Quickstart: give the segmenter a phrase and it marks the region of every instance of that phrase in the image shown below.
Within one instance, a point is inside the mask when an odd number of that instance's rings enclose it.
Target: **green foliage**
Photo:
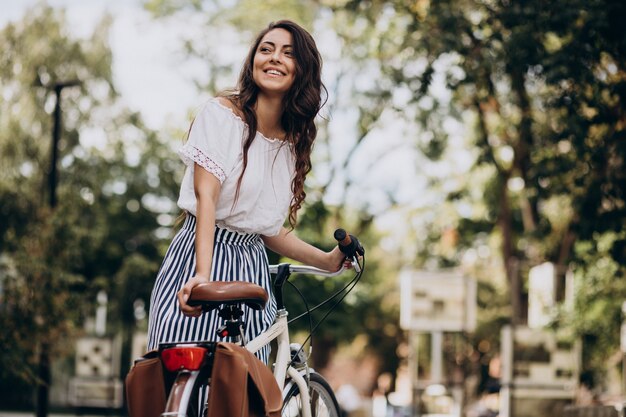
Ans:
[[[68,33],[64,13],[39,4],[19,22],[11,23],[0,31],[0,142],[0,211],[3,220],[0,225],[0,344],[12,347],[0,360],[0,377],[5,405],[18,398],[27,403],[32,402],[32,390],[39,377],[36,371],[40,346],[49,346],[52,360],[71,349],[73,345],[63,342],[81,334],[85,318],[94,315],[96,293],[104,289],[110,296],[113,314],[109,316],[109,331],[136,326],[132,305],[137,298],[148,304],[148,296],[176,214],[177,184],[182,167],[170,145],[144,126],[139,116],[120,106],[111,79],[112,55],[107,41],[110,18],[105,16],[89,39],[74,39]],[[48,207],[48,179],[52,122],[51,112],[55,104],[54,83],[79,80],[80,86],[64,89],[62,96],[63,125],[59,149],[58,205],[53,208]],[[86,146],[90,142],[99,142],[98,146]]]
[[[573,250],[574,242],[595,244],[607,238],[602,234],[623,229],[624,185],[623,111],[624,37],[618,34],[616,16],[624,16],[626,9],[611,2],[568,3],[566,10],[559,3],[527,2],[495,7],[476,6],[472,12],[483,16],[479,24],[461,16],[452,23],[468,36],[467,48],[453,40],[437,53],[457,52],[463,57],[466,79],[455,90],[462,95],[476,94],[474,107],[480,118],[477,143],[486,157],[482,162],[494,166],[502,178],[522,178],[524,186],[520,191],[513,191],[502,183],[492,204],[501,227],[510,230],[509,253],[504,246],[503,255],[517,258],[531,265],[548,260],[560,265],[573,264],[582,283],[581,292],[577,291],[577,330],[584,335],[593,335],[594,344],[584,347],[595,354],[587,358],[586,366],[597,369],[616,348],[616,309],[623,291],[615,277],[623,275],[617,255],[620,251],[594,251],[594,259]],[[504,147],[513,150],[511,165],[505,166],[496,156]],[[440,10],[454,5],[439,2],[430,9],[433,15],[449,16],[449,11]],[[508,217],[502,210],[502,196],[507,196],[512,212]],[[596,263],[612,264],[614,268],[597,268]],[[583,290],[588,285],[597,289],[590,293]],[[593,278],[598,274],[604,278],[599,283]]]
[[[231,25],[241,30],[256,32],[267,26],[269,22],[285,19],[293,20],[305,26],[311,23],[319,7],[317,2],[309,0],[301,1],[270,0],[262,2],[250,0],[237,1],[234,8],[229,2],[194,0],[147,0],[143,3],[145,9],[158,19],[187,11],[194,13],[206,12],[206,17],[215,25]]]
[[[578,321],[577,330],[602,342],[602,348],[591,348],[595,355],[594,366],[602,363],[616,346],[616,309],[623,291],[608,282],[623,274],[624,239],[616,237],[610,248],[597,252],[593,260],[581,256],[575,245],[594,244],[624,227],[625,187],[624,177],[625,39],[619,22],[626,16],[626,6],[610,1],[541,2],[426,1],[409,2],[393,1],[326,2],[333,9],[338,33],[355,61],[372,65],[378,70],[375,96],[381,101],[407,90],[411,92],[398,115],[429,134],[422,134],[417,147],[430,159],[448,158],[455,154],[449,146],[455,134],[445,127],[451,118],[475,129],[465,133],[476,155],[473,169],[465,176],[451,179],[447,176],[431,180],[431,188],[448,190],[449,199],[436,209],[440,215],[414,232],[419,243],[415,265],[456,266],[479,250],[499,251],[500,264],[491,261],[491,277],[505,275],[512,288],[509,313],[504,298],[483,307],[479,316],[488,322],[508,316],[515,322],[523,322],[525,295],[523,277],[531,266],[550,260],[563,272],[571,264],[584,282],[595,281],[585,273],[601,274],[607,280],[594,283],[609,299],[580,294],[580,306],[587,305],[587,312],[576,310],[580,318],[593,319],[586,327]],[[366,132],[373,127],[370,115],[360,114],[361,131]],[[595,263],[601,259],[615,268],[597,269]],[[594,329],[611,330],[610,336],[601,336]],[[442,87],[452,94],[449,102],[441,92]],[[490,274],[477,272],[477,276],[484,281]],[[473,269],[486,263],[479,258]]]
[[[614,355],[620,345],[620,328],[624,320],[622,309],[622,304],[626,297],[626,282],[624,278],[625,271],[623,265],[613,259],[610,253],[616,242],[624,238],[624,232],[597,234],[596,239],[579,242],[576,246],[575,250],[579,264],[574,275],[575,289],[577,295],[573,310],[577,314],[570,314],[573,306],[566,306],[561,312],[560,320],[574,329],[586,339],[584,369],[586,373],[593,375],[596,381],[602,381],[601,377],[606,373],[606,363],[609,358]]]

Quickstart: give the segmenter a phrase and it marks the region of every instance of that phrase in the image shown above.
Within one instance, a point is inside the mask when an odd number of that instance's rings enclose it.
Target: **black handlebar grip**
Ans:
[[[340,228],[340,229],[335,230],[334,235],[335,241],[336,239],[340,247],[341,246],[346,246],[350,245],[351,241],[350,235],[346,233],[346,231],[345,230]]]
[[[357,254],[362,255],[364,254],[364,250],[360,244],[357,238],[349,234],[343,229],[337,229],[334,233],[334,237],[338,242],[338,246],[342,253],[344,253],[349,259],[357,255]]]

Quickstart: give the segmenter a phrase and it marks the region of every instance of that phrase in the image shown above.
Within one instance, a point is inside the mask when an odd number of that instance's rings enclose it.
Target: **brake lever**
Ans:
[[[351,264],[355,271],[355,272],[360,273],[361,271],[361,267],[356,256],[354,256],[350,261]]]

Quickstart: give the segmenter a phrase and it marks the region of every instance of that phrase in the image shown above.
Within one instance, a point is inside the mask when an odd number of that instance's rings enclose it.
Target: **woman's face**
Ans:
[[[254,81],[261,91],[267,94],[276,94],[283,95],[290,89],[294,82],[296,68],[295,59],[293,54],[292,37],[290,32],[281,28],[277,28],[271,30],[263,37],[256,50],[253,63],[253,77]]]

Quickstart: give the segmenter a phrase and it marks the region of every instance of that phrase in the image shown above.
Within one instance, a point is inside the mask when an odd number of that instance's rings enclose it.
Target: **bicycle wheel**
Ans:
[[[309,391],[311,399],[311,417],[340,417],[340,413],[338,403],[332,390],[324,378],[313,371],[310,375],[309,387]],[[295,417],[303,415],[302,410],[303,405],[298,385],[293,384],[284,398],[281,417]]]

